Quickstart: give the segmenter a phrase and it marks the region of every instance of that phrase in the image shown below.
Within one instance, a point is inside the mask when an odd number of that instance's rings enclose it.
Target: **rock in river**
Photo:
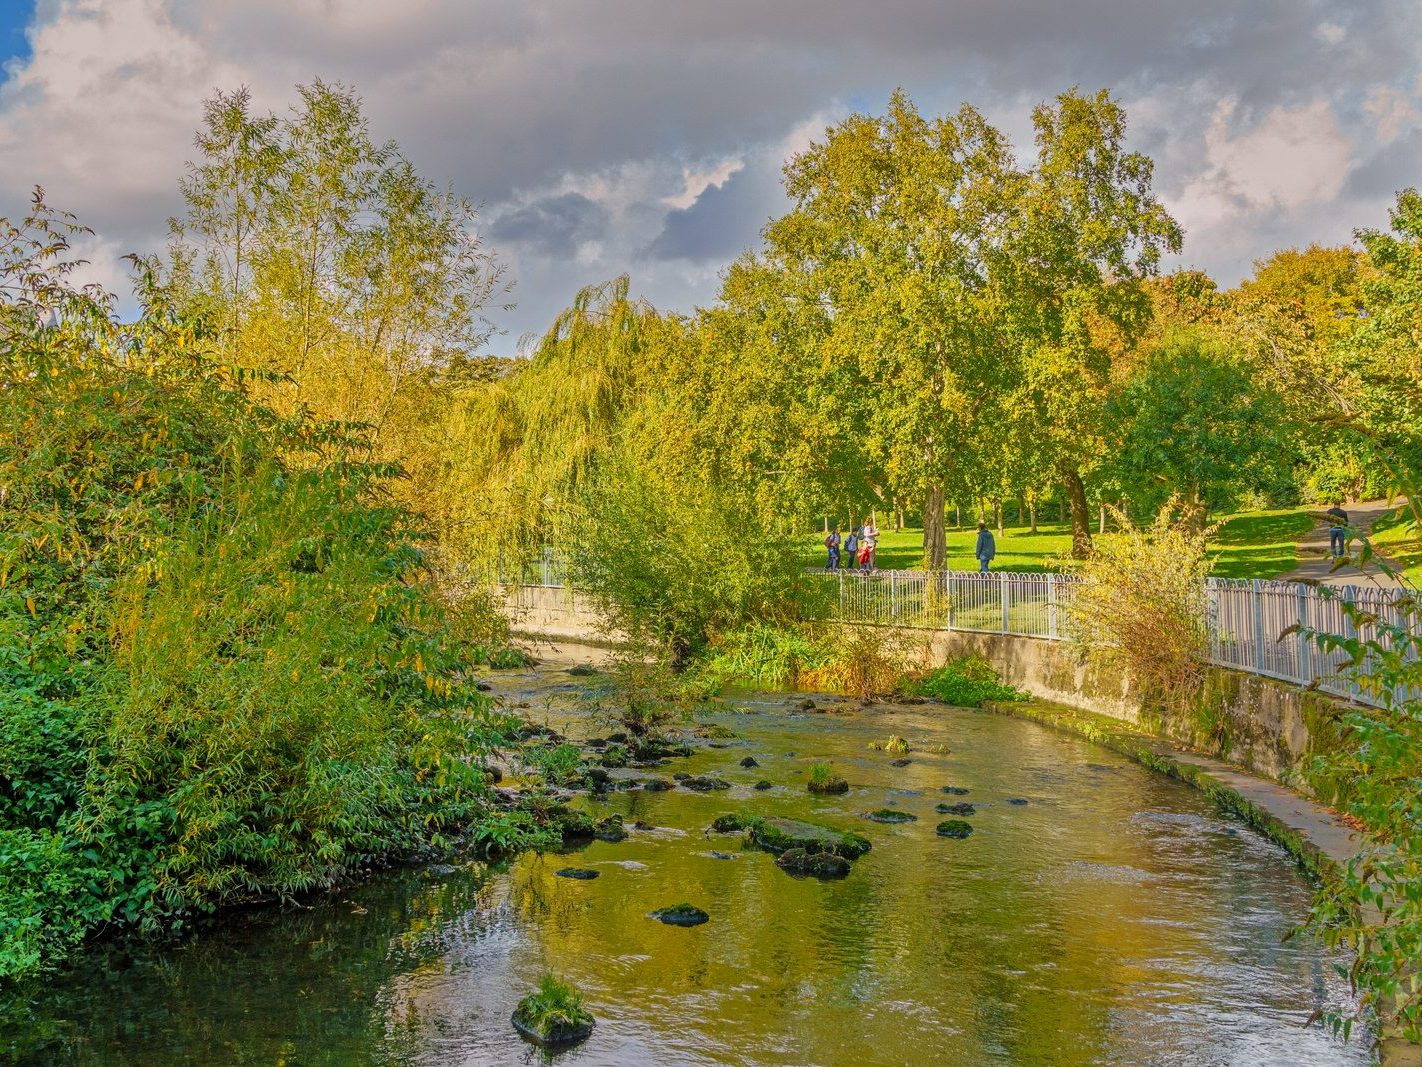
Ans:
[[[598,821],[595,827],[594,838],[605,842],[616,843],[625,840],[628,835],[620,815],[615,814]]]
[[[872,844],[862,836],[792,819],[745,817],[750,831],[746,842],[754,847],[777,854],[796,848],[812,853],[831,852],[853,861],[870,850]]]
[[[966,802],[960,802],[952,804],[940,804],[936,806],[935,811],[941,814],[946,814],[958,816],[971,816],[975,814],[975,804]]]
[[[745,756],[740,762],[740,766],[744,768],[754,768],[760,766],[753,756]]]
[[[907,812],[886,808],[882,808],[871,811],[861,813],[862,817],[876,822],[893,824],[917,821],[917,816]]]
[[[823,879],[846,877],[851,868],[850,862],[841,856],[831,852],[807,852],[803,849],[797,848],[784,851],[776,859],[776,865],[789,873],[797,875],[807,875]]]
[[[962,839],[974,833],[972,825],[960,819],[950,819],[937,824],[936,833],[940,836],[956,839]]]
[[[681,782],[685,788],[700,792],[707,792],[719,790],[726,790],[731,788],[730,783],[722,779],[711,776],[700,776],[696,777],[689,777]]]
[[[834,795],[848,793],[849,785],[845,779],[836,776],[833,776],[820,783],[812,779],[807,784],[808,791],[815,794]]]
[[[644,791],[655,792],[666,791],[675,788],[675,782],[668,779],[652,777],[646,780],[643,786]]]
[[[681,926],[693,926],[702,924],[709,920],[709,915],[703,910],[687,903],[682,903],[651,912],[649,916],[667,924]]]
[[[555,871],[557,876],[571,879],[582,880],[592,880],[600,877],[600,872],[593,869],[570,867],[566,867]]]
[[[968,795],[970,790],[966,788],[953,786],[942,786],[942,792],[946,794],[958,796]]]
[[[773,783],[767,780],[761,780],[756,783],[754,787],[757,791],[764,791],[773,788]]]

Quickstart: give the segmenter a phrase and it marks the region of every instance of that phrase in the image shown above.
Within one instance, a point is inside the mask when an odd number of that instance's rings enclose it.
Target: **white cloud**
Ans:
[[[1202,246],[1214,255],[1237,255],[1242,245],[1252,242],[1261,222],[1272,223],[1270,216],[1288,216],[1315,209],[1339,197],[1353,164],[1353,141],[1344,134],[1328,100],[1320,98],[1296,107],[1276,107],[1251,128],[1236,129],[1238,106],[1232,99],[1218,104],[1205,135],[1203,166],[1172,205],[1192,244],[1192,252],[1198,255]]]
[[[1390,144],[1405,132],[1422,127],[1422,113],[1413,101],[1400,91],[1390,86],[1376,86],[1368,94],[1363,105],[1364,110],[1375,120],[1378,142],[1384,145]]]
[[[1346,29],[1337,23],[1329,21],[1321,24],[1315,29],[1315,36],[1325,44],[1334,45],[1340,44],[1346,37]]]
[[[688,209],[702,194],[709,187],[721,188],[731,175],[743,169],[745,163],[739,159],[727,159],[708,171],[694,171],[688,168],[682,168],[683,190],[676,195],[662,198],[662,203],[677,209]]]

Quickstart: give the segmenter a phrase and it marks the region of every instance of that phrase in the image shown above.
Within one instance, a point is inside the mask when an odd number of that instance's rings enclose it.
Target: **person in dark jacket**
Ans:
[[[856,563],[859,544],[859,539],[856,529],[851,527],[850,531],[843,539],[843,550],[847,568],[852,570]]]
[[[840,548],[842,540],[840,529],[837,524],[831,533],[827,535],[824,541],[828,554],[827,569],[833,571],[838,570],[840,566]]]
[[[1349,517],[1339,501],[1334,501],[1333,505],[1326,513],[1330,526],[1329,534],[1330,554],[1334,559],[1343,555],[1346,549],[1347,529],[1349,522]]]
[[[979,524],[975,550],[975,554],[980,566],[980,573],[988,573],[990,563],[995,555],[995,538],[984,521]]]

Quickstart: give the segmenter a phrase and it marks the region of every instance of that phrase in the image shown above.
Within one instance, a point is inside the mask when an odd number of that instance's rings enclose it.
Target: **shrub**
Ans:
[[[825,660],[823,665],[806,670],[799,678],[800,685],[806,689],[849,693],[865,699],[895,690],[905,676],[918,668],[926,654],[926,639],[901,630],[869,626],[837,625],[816,628],[814,635],[816,644],[824,650]]]
[[[1065,628],[1072,643],[1095,663],[1127,674],[1149,698],[1170,706],[1182,707],[1201,685],[1209,638],[1204,581],[1210,568],[1206,545],[1215,528],[1195,529],[1193,517],[1187,522],[1175,522],[1175,501],[1164,506],[1150,527],[1136,527],[1125,513],[1112,508],[1117,532],[1099,537],[1088,559],[1064,562],[1079,578],[1065,600]]]
[[[794,688],[802,676],[825,667],[832,658],[830,651],[799,627],[774,626],[759,622],[755,622],[719,639],[708,650],[708,657],[700,667],[703,672],[714,679],[769,688]]]
[[[981,657],[966,657],[949,663],[926,674],[915,686],[919,693],[958,707],[981,707],[985,701],[1016,701],[1028,699],[1027,695],[1001,681],[997,672],[989,662]]]

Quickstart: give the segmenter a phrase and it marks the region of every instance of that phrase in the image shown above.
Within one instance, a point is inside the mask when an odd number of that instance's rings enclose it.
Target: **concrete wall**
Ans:
[[[1332,748],[1339,736],[1338,723],[1345,709],[1340,701],[1274,680],[1217,667],[1207,667],[1202,691],[1185,707],[1170,707],[1148,700],[1127,676],[1090,667],[1064,642],[1005,635],[923,630],[934,666],[965,655],[979,655],[992,662],[1006,681],[1034,696],[1074,706],[1126,722],[1147,733],[1238,764],[1268,778],[1310,791],[1307,769],[1314,753]]]
[[[1064,642],[1008,635],[918,630],[928,651],[929,667],[967,655],[980,655],[995,665],[1005,681],[1036,697],[1077,707],[1125,722],[1146,733],[1243,766],[1263,776],[1311,793],[1318,791],[1306,772],[1313,755],[1336,744],[1342,702],[1277,681],[1222,668],[1207,667],[1203,689],[1187,708],[1170,708],[1149,700],[1123,674],[1090,667]],[[563,587],[526,587],[506,592],[507,612],[515,632],[571,640],[616,640],[600,629],[598,617],[587,601]]]

